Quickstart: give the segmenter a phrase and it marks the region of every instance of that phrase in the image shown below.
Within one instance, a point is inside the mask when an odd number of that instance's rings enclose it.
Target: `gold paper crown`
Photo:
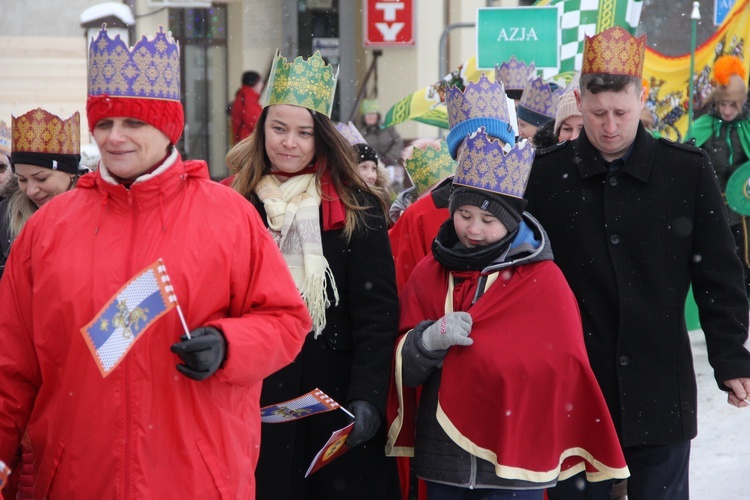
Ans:
[[[12,137],[11,130],[4,121],[0,120],[0,153],[5,155],[10,156],[11,152],[12,142]]]
[[[584,43],[582,74],[589,74],[602,73],[631,76],[642,78],[646,47],[646,35],[636,38],[623,28],[617,25],[591,37],[586,36]]]
[[[80,155],[80,116],[77,111],[68,119],[64,120],[40,108],[37,108],[26,113],[17,118],[12,116],[12,152],[18,152]]]
[[[298,56],[292,63],[288,63],[286,58],[277,53],[272,66],[268,83],[265,89],[263,100],[264,106],[280,104],[286,104],[299,106],[324,114],[330,118],[338,75],[338,70],[334,73],[332,66],[324,62],[318,50],[311,57],[306,60]]]
[[[440,141],[440,148],[436,149],[431,146],[427,146],[424,150],[418,147],[413,147],[412,157],[405,160],[404,166],[413,184],[418,195],[423,193],[431,186],[455,172],[457,163],[451,156],[447,145],[444,141]]]
[[[464,186],[518,198],[523,198],[534,159],[534,149],[527,141],[521,141],[515,145],[506,153],[500,143],[487,135],[484,129],[480,129],[467,138],[459,158],[459,165],[453,180],[454,186]]]

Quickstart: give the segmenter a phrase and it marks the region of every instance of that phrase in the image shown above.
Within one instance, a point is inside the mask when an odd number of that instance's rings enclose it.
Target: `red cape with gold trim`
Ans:
[[[437,419],[452,440],[469,452],[495,464],[495,472],[500,477],[537,482],[564,479],[584,470],[591,481],[628,477],[629,473],[604,399],[588,362],[577,303],[559,268],[550,260],[500,271],[497,279],[477,302],[468,309],[473,319],[471,346],[450,348],[443,364]],[[431,257],[423,260],[414,271],[402,294],[400,331],[407,332],[422,320],[436,320],[445,315],[448,272]],[[398,342],[394,364],[394,381],[389,395],[387,455],[413,456],[416,390],[401,386],[401,372],[403,337]]]

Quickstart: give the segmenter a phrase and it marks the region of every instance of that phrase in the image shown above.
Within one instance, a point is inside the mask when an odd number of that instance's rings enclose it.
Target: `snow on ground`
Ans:
[[[750,406],[739,409],[728,404],[726,394],[718,389],[710,366],[707,359],[705,338],[700,330],[690,332],[698,387],[698,435],[692,442],[690,470],[690,500],[750,500],[750,421]]]

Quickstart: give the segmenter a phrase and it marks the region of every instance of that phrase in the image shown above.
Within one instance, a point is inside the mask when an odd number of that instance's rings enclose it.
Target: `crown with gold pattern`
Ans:
[[[286,58],[277,53],[272,66],[262,101],[264,106],[280,104],[297,105],[324,114],[330,118],[338,75],[338,69],[335,73],[333,68],[323,60],[319,51],[317,51],[305,61],[302,57],[297,57],[292,63],[288,63]]]
[[[38,107],[18,117],[12,116],[12,153],[24,152],[29,153],[62,154],[76,155],[80,153],[80,115],[77,111],[69,118],[65,120]]]
[[[601,73],[631,76],[642,78],[646,49],[646,35],[635,38],[625,29],[617,25],[591,37],[585,36],[583,55],[582,74],[592,74]]]
[[[453,180],[454,186],[464,186],[521,199],[523,198],[534,158],[534,150],[528,141],[521,141],[505,152],[501,144],[487,135],[484,129],[480,129],[466,139],[465,147],[461,151],[457,170]]]
[[[179,46],[170,33],[164,33],[162,26],[151,40],[144,35],[130,50],[118,34],[114,39],[109,38],[105,25],[89,46],[88,94],[93,96],[105,94],[111,97],[147,98],[180,101],[180,59]]]
[[[526,87],[527,82],[537,74],[534,62],[528,65],[522,61],[518,61],[515,56],[511,56],[510,60],[495,67],[495,77],[496,81],[501,81],[504,85],[506,90],[510,91],[512,90],[523,91]]]
[[[11,152],[12,142],[12,137],[11,130],[4,121],[0,120],[0,153],[10,157]]]
[[[515,143],[515,136],[511,125],[506,94],[502,81],[491,82],[483,72],[477,82],[469,82],[463,90],[454,85],[448,86],[446,96],[446,102],[450,131],[446,139],[452,157],[456,159],[458,148],[467,136],[477,130],[480,126],[484,126],[490,135],[494,136],[511,145]]]
[[[352,145],[361,144],[367,144],[367,142],[353,123],[350,121],[345,124],[341,122],[336,124],[336,128],[341,135]]]
[[[424,150],[418,147],[414,147],[412,153],[412,157],[404,161],[404,167],[418,195],[423,193],[431,186],[454,173],[456,168],[457,163],[451,156],[445,141],[440,141],[440,148],[436,149],[428,145]]]

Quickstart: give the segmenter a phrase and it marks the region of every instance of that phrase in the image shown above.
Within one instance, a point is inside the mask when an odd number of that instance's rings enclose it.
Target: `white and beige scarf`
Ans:
[[[264,205],[271,234],[281,250],[296,285],[312,318],[315,339],[321,334],[326,325],[325,309],[331,305],[327,290],[327,280],[329,280],[333,291],[335,304],[338,304],[339,296],[331,269],[323,254],[319,210],[321,199],[314,174],[306,174],[292,177],[282,183],[275,175],[264,175],[255,188],[255,192]]]

